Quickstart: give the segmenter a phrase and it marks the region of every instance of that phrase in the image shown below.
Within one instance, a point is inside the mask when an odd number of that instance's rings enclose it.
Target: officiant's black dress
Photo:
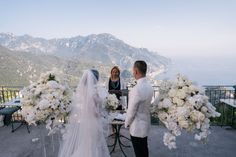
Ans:
[[[121,92],[121,82],[119,78],[118,80],[114,82],[110,79],[109,80],[109,93],[111,94],[115,94],[118,100],[119,99],[120,100],[121,95],[122,97]],[[122,110],[122,105],[119,105],[117,109],[118,110]],[[115,91],[117,92],[112,92]]]

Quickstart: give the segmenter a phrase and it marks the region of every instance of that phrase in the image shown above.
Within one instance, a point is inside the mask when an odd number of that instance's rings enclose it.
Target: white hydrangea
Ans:
[[[181,130],[186,129],[184,130],[191,131],[196,131],[195,138],[197,140],[205,140],[210,133],[209,129],[210,125],[210,121],[209,118],[214,117],[219,117],[220,113],[216,112],[216,108],[209,102],[208,98],[205,94],[203,89],[195,85],[189,80],[185,76],[177,75],[176,81],[164,81],[160,88],[159,97],[154,101],[151,112],[154,116],[159,118],[159,119],[165,126],[169,130],[164,135],[163,140],[165,145],[170,149],[176,149],[176,137],[181,135]]]
[[[50,133],[54,133],[62,125],[61,121],[70,111],[71,97],[71,91],[65,80],[63,79],[64,77],[60,78],[61,74],[54,70],[54,71],[47,72],[42,74],[37,82],[34,82],[27,87],[24,88],[21,92],[23,96],[21,100],[22,104],[22,115],[25,119],[28,124],[33,124],[37,125],[38,122],[46,123],[46,128],[50,130],[49,134]]]

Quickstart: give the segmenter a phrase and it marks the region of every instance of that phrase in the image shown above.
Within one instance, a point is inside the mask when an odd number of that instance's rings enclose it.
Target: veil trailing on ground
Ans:
[[[80,81],[73,98],[72,106],[72,110],[69,117],[69,121],[66,127],[65,134],[64,134],[62,143],[60,147],[59,153],[58,157],[108,157],[110,156],[103,132],[101,109],[101,106],[106,95],[104,91],[99,88],[97,84],[98,80],[98,72],[95,70],[88,70],[84,72],[84,73]]]

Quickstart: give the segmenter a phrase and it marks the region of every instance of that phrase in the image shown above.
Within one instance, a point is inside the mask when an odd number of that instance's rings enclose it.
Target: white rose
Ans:
[[[203,103],[202,96],[200,95],[194,95],[194,96],[189,98],[188,101],[190,103],[198,109],[200,109],[201,108],[203,104],[201,103]]]
[[[165,133],[163,139],[164,145],[168,146],[169,149],[176,149],[176,144],[175,140],[176,142],[176,137],[170,133]]]
[[[186,117],[190,114],[190,110],[186,107],[184,106],[182,107],[177,107],[176,112],[179,118],[180,117],[185,117],[186,115]]]
[[[190,115],[191,120],[195,122],[203,121],[205,119],[205,115],[202,113],[198,111],[195,110],[191,112]]]
[[[186,86],[185,85],[182,89],[184,92],[189,94],[190,92],[188,87]]]
[[[41,100],[38,104],[39,108],[42,110],[48,108],[50,105],[49,101],[45,99]]]
[[[31,124],[35,124],[35,117],[34,113],[31,112],[30,114],[29,112],[25,118],[25,121],[31,125]]]
[[[168,109],[168,113],[171,115],[174,115],[176,113],[177,107],[174,105],[172,106]]]
[[[190,85],[189,88],[190,91],[193,92],[199,91],[199,88],[198,87],[194,85]]]
[[[178,85],[176,86],[182,87],[186,85],[184,84],[183,80],[178,81],[176,84]]]
[[[55,81],[48,81],[46,85],[47,87],[48,85],[48,88],[52,89],[56,89],[60,87],[58,83]]]
[[[163,106],[163,108],[168,108],[173,105],[170,99],[169,98],[165,98],[162,102]]]
[[[179,121],[179,124],[181,128],[187,129],[189,126],[188,121],[186,120],[183,120]]]
[[[199,122],[196,123],[196,128],[199,129],[201,128],[201,123]]]
[[[178,98],[183,99],[187,97],[185,96],[187,96],[185,91],[181,89],[179,90],[178,91],[176,95]]]
[[[208,109],[208,108],[204,106],[201,108],[201,112],[206,113],[207,113]]]
[[[166,112],[158,112],[158,117],[161,121],[165,121],[167,119],[168,115]]]
[[[168,93],[169,96],[171,97],[175,97],[177,92],[175,89],[171,89]]]
[[[184,102],[183,100],[175,97],[173,100],[173,102],[177,104],[177,106],[183,106]]]

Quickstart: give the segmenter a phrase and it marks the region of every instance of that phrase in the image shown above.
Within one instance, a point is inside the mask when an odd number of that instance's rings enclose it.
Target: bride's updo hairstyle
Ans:
[[[96,79],[99,80],[99,72],[97,70],[93,69],[91,69],[92,72]]]

